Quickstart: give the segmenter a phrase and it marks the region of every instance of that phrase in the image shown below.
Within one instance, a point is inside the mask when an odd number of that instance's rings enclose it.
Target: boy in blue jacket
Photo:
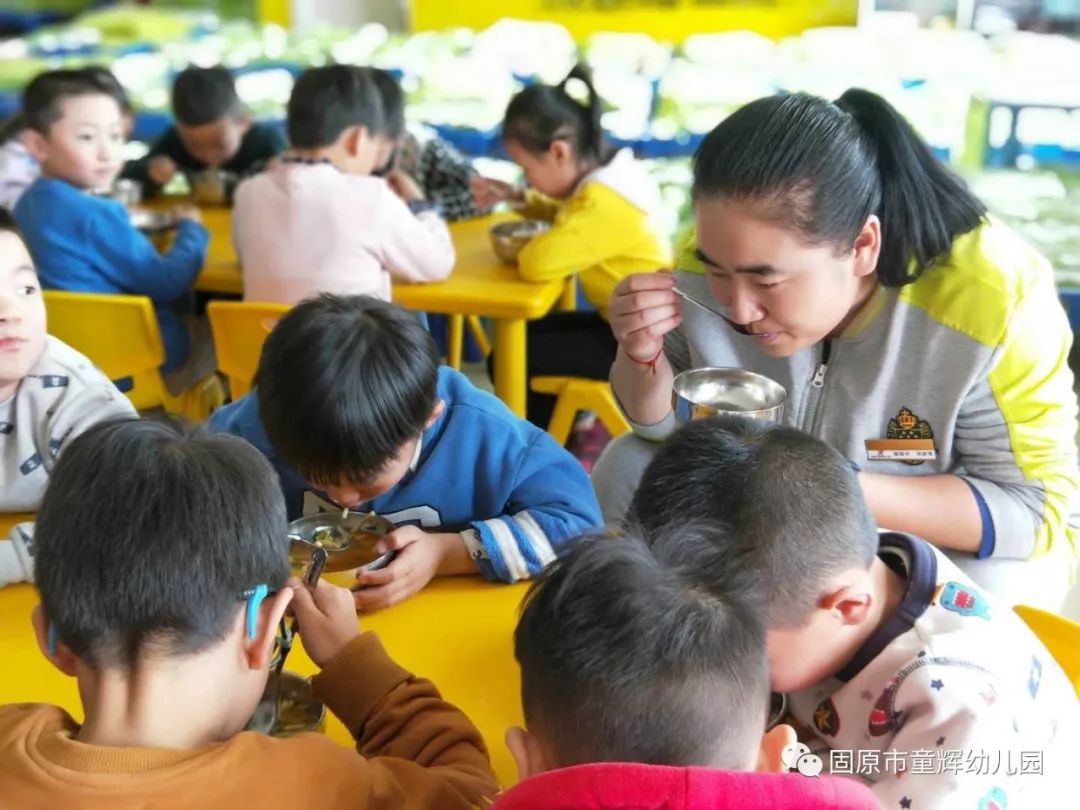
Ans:
[[[476,388],[461,373],[440,365],[436,345],[413,313],[372,297],[323,295],[303,302],[282,318],[265,341],[253,392],[212,415],[210,427],[244,437],[272,461],[280,477],[290,518],[343,508],[380,514],[398,526],[382,543],[400,553],[386,569],[358,573],[355,600],[360,611],[390,606],[421,590],[435,576],[479,572],[490,580],[515,581],[533,576],[554,559],[559,545],[602,523],[590,481],[580,464],[544,432],[512,414],[497,398]]]
[[[115,82],[107,82],[95,70],[58,70],[41,74],[28,85],[23,100],[22,116],[27,127],[24,137],[28,148],[41,165],[43,175],[22,194],[13,212],[36,264],[41,283],[48,288],[88,292],[146,295],[153,300],[167,355],[161,372],[173,372],[187,359],[191,345],[185,325],[169,306],[188,294],[204,260],[209,235],[193,209],[180,209],[175,242],[163,255],[132,225],[126,209],[118,202],[92,193],[110,189],[121,168],[124,135],[122,105]]]

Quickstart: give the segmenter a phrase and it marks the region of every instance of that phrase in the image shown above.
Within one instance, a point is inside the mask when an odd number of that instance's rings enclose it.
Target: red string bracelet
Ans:
[[[651,359],[647,361],[643,361],[636,358],[631,355],[624,349],[623,352],[631,361],[638,365],[646,366],[650,368],[653,375],[656,375],[656,365],[663,352],[663,348],[662,346]]]

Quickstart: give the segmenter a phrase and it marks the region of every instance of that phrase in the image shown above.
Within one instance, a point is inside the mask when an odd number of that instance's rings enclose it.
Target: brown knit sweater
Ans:
[[[445,702],[431,683],[413,676],[390,659],[376,636],[369,632],[350,643],[313,681],[315,693],[355,735],[357,751],[342,747],[320,734],[309,733],[282,740],[245,731],[226,741],[193,750],[94,746],[73,739],[80,726],[61,708],[44,704],[17,704],[0,707],[0,809],[76,807],[85,810],[124,808],[242,808],[246,810],[281,808],[435,808],[439,810],[485,806],[498,790],[480,733],[459,710]]]

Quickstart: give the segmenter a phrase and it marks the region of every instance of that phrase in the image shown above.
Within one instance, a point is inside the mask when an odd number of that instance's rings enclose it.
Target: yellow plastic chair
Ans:
[[[630,427],[616,403],[608,382],[574,377],[542,376],[533,378],[530,382],[531,389],[537,393],[555,395],[557,399],[547,431],[560,445],[565,445],[578,411],[592,411],[613,437],[629,431]]]
[[[1042,642],[1062,668],[1080,698],[1080,625],[1064,617],[1035,607],[1024,605],[1015,605],[1014,610]]]
[[[291,308],[287,305],[278,303],[211,301],[207,308],[219,371],[227,377],[231,396],[236,399],[250,391],[257,370],[263,343],[276,322]]]
[[[224,403],[224,391],[216,375],[209,375],[178,396],[171,395],[165,387],[159,369],[166,356],[151,299],[144,296],[75,292],[48,290],[43,293],[48,317],[49,333],[84,354],[111,379],[132,378],[134,385],[127,395],[137,409],[142,410],[158,407],[196,421],[205,420],[212,410]]]

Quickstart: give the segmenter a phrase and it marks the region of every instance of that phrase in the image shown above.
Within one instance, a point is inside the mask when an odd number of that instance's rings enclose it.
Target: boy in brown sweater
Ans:
[[[465,808],[484,803],[497,789],[479,733],[459,711],[442,700],[433,685],[396,666],[373,633],[359,634],[351,594],[322,582],[313,591],[289,576],[285,508],[275,472],[258,451],[233,436],[204,434],[157,422],[126,420],[100,423],[72,442],[56,466],[39,515],[36,538],[37,585],[42,599],[32,618],[42,652],[63,672],[77,678],[85,716],[82,725],[57,706],[34,704],[0,706],[0,806],[26,808],[75,806],[87,810],[127,807],[188,808]],[[263,693],[279,627],[289,609],[298,620],[306,651],[323,671],[312,680],[314,692],[354,733],[359,754],[312,732],[281,740],[242,730]]]

